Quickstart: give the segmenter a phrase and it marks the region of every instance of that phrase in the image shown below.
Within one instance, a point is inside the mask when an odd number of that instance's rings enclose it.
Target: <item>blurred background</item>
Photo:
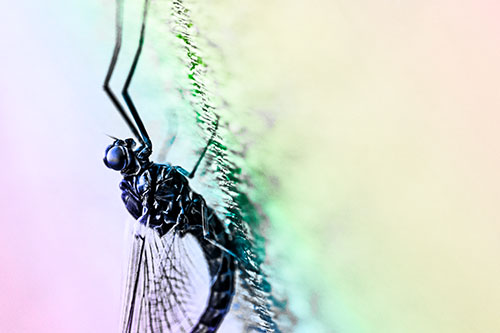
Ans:
[[[271,218],[267,232],[269,261],[289,300],[290,309],[299,317],[296,332],[500,332],[500,287],[499,167],[500,73],[500,4],[494,1],[351,1],[341,0],[283,1],[212,0],[194,4],[192,18],[223,57],[224,80],[218,91],[238,113],[232,117],[248,130],[248,167],[256,177],[263,210]],[[1,161],[0,190],[2,231],[0,237],[0,332],[109,332],[118,331],[123,255],[123,223],[127,217],[118,188],[119,176],[102,165],[102,153],[111,140],[104,133],[125,137],[129,133],[101,89],[114,41],[114,2],[110,0],[60,0],[15,2],[0,0],[0,137],[4,145]]]

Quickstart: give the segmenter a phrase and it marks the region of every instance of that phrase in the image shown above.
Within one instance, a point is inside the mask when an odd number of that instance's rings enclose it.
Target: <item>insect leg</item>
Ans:
[[[111,89],[109,85],[118,57],[121,47],[122,37],[123,15],[123,1],[117,0],[116,11],[116,39],[112,57],[105,79],[103,86],[104,90],[134,135],[141,143],[143,143],[142,139],[137,129],[134,124],[129,117]]]
[[[222,223],[211,209],[207,207],[204,201],[202,201],[202,207],[201,211],[202,221],[202,235],[204,240],[228,254],[238,260],[238,257],[233,252],[222,245],[216,240],[222,237],[217,237],[217,234],[221,235],[225,235],[225,231],[223,230]],[[210,225],[214,226],[210,232]],[[218,232],[216,226],[219,226],[220,230]]]
[[[140,34],[139,43],[138,47],[135,54],[133,61],[122,91],[122,95],[137,125],[142,136],[142,140],[149,150],[152,150],[152,144],[148,134],[135,106],[132,99],[129,94],[128,89],[129,87],[139,60],[144,42],[145,32],[146,19],[148,11],[149,4],[149,0],[145,0]]]
[[[238,257],[234,253],[218,243],[218,242],[213,240],[209,238],[209,234],[208,236],[203,236],[206,241],[213,245],[217,247],[224,252],[225,252],[236,259],[237,261],[238,259]]]
[[[169,116],[167,135],[167,140],[165,140],[165,143],[161,149],[158,155],[158,160],[161,162],[165,161],[169,151],[177,137],[178,123],[177,115],[175,111],[174,111],[170,117]]]
[[[219,116],[216,116],[216,118],[214,124],[214,128],[212,132],[212,134],[201,154],[199,158],[192,171],[189,173],[188,178],[192,179],[195,175],[196,171],[205,155],[209,147],[212,143],[215,136],[217,132],[219,121]]]
[[[201,213],[202,223],[203,237],[207,237],[209,234],[209,229],[208,220],[209,220],[206,215],[207,215],[207,208],[204,200],[201,200]]]

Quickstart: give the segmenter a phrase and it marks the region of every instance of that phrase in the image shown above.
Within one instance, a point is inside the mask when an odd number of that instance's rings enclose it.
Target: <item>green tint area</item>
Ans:
[[[244,161],[255,185],[248,191],[270,219],[266,230],[267,252],[274,288],[289,297],[289,305],[297,317],[296,330],[304,332],[460,332],[497,331],[500,323],[494,311],[500,303],[499,289],[492,287],[500,273],[500,267],[491,255],[499,251],[495,227],[498,177],[491,166],[499,163],[488,148],[499,139],[488,123],[495,123],[495,75],[488,68],[497,68],[495,43],[486,37],[480,40],[473,36],[489,36],[497,27],[488,14],[491,9],[470,3],[461,9],[442,1],[435,3],[362,3],[343,1],[290,2],[278,0],[262,2],[225,0],[213,2],[197,2],[193,8],[193,17],[209,41],[218,46],[205,59],[215,59],[218,90],[230,106],[226,118],[240,141],[248,144]],[[477,110],[490,110],[478,117]],[[473,21],[464,22],[464,14]]]
[[[246,171],[241,145],[230,129],[232,119],[227,116],[229,112],[223,96],[219,95],[215,74],[204,57],[213,46],[208,45],[202,32],[193,21],[189,2],[175,0],[171,2],[156,3],[154,12],[154,26],[168,26],[171,35],[175,36],[176,41],[170,44],[168,51],[161,47],[160,38],[151,46],[160,59],[174,53],[177,59],[175,83],[179,88],[181,99],[184,106],[180,111],[190,110],[184,113],[193,115],[198,129],[193,129],[190,125],[184,126],[184,122],[189,123],[189,118],[184,119],[178,128],[189,128],[189,132],[185,131],[191,138],[192,147],[201,147],[184,152],[198,157],[206,142],[211,142],[197,178],[193,184],[221,216],[226,216],[225,223],[227,231],[232,238],[230,250],[237,255],[241,285],[244,289],[240,307],[246,307],[245,314],[248,318],[246,325],[272,329],[276,326],[271,309],[273,305],[268,281],[264,274],[262,264],[265,252],[260,227],[263,216],[248,196],[248,190],[251,186],[251,179]],[[166,20],[160,13],[170,13]],[[158,36],[169,32],[159,31]],[[214,63],[218,59],[209,59]]]

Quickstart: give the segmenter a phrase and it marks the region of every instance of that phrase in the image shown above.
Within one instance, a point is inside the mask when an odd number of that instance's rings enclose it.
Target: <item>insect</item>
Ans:
[[[206,203],[203,197],[190,188],[189,179],[193,178],[211,143],[213,136],[208,142],[191,171],[187,171],[181,167],[168,164],[159,164],[150,160],[153,149],[152,143],[128,90],[139,60],[144,42],[149,0],[145,0],[138,47],[122,91],[123,98],[132,118],[127,115],[125,109],[109,86],[121,47],[123,19],[123,2],[118,0],[116,8],[116,40],[112,57],[104,83],[104,89],[136,138],[138,142],[131,138],[123,140],[117,139],[105,150],[104,162],[107,167],[120,172],[123,177],[120,186],[123,201],[130,214],[137,220],[125,302],[124,307],[123,332],[180,332],[213,332],[218,329],[229,310],[235,291],[235,272],[237,261],[233,251],[233,244],[222,223],[213,210]],[[195,262],[187,260],[183,263],[177,259],[183,255],[182,251],[195,255],[203,256],[208,268],[209,295],[199,314],[192,314],[196,296],[186,281],[196,273]]]

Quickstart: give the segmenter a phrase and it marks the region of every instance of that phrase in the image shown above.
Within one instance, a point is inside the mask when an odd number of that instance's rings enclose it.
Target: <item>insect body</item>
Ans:
[[[141,145],[137,149],[134,139],[121,140],[117,139],[106,149],[104,162],[107,167],[121,172],[123,179],[120,184],[122,198],[128,211],[143,229],[135,233],[134,250],[132,257],[123,324],[123,332],[141,331],[156,332],[170,331],[213,332],[217,330],[229,310],[234,295],[236,262],[231,241],[222,223],[212,209],[208,207],[202,196],[190,189],[188,178],[193,178],[212,140],[210,139],[190,174],[181,167],[164,164],[158,164],[151,161],[152,144],[145,127],[129,94],[128,89],[140,56],[144,39],[146,18],[149,0],[145,2],[139,45],[122,92],[125,102],[132,116],[133,122],[108,85],[116,64],[121,45],[123,2],[117,0],[116,23],[116,44],[103,88]],[[188,271],[180,269],[172,260],[173,247],[178,240],[193,238],[200,248],[208,267],[210,291],[202,313],[196,318],[191,318],[186,300],[186,279],[190,278]]]
[[[234,292],[235,266],[235,258],[226,249],[230,242],[221,222],[211,208],[207,206],[202,196],[191,190],[183,168],[150,162],[147,149],[141,148],[133,150],[135,143],[131,138],[124,141],[118,139],[106,149],[104,163],[110,168],[121,171],[124,178],[121,182],[122,198],[126,207],[133,217],[145,226],[154,229],[161,238],[174,229],[181,238],[189,233],[199,241],[209,268],[212,283],[207,308],[191,332],[213,332],[218,328],[229,309]],[[127,323],[124,331],[129,331],[133,323]],[[127,317],[132,318],[134,313],[130,313]],[[136,307],[132,304],[131,311]]]

